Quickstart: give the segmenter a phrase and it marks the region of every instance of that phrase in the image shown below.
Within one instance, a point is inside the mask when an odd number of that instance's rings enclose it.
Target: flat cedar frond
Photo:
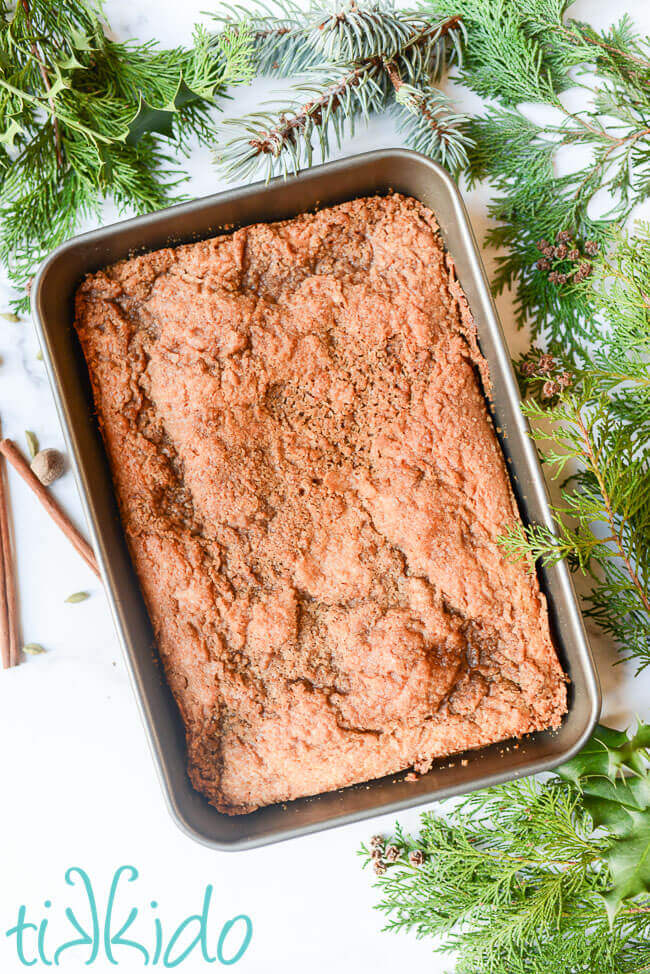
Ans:
[[[196,30],[194,47],[164,50],[151,43],[121,43],[109,39],[100,23],[97,6],[83,0],[54,4],[45,0],[20,0],[15,9],[4,2],[0,6],[0,259],[7,264],[15,287],[24,288],[41,258],[76,231],[82,219],[97,215],[103,198],[112,196],[121,211],[146,212],[177,199],[176,190],[184,175],[177,169],[174,156],[187,149],[190,134],[205,140],[211,137],[209,109],[224,84],[250,78],[252,41],[246,31],[224,34],[216,41],[204,31]],[[25,308],[26,296],[16,303]]]
[[[443,937],[441,949],[457,952],[456,974],[529,974],[634,974],[650,964],[650,878],[642,864],[650,849],[650,774],[648,768],[650,726],[642,725],[629,736],[600,727],[584,751],[544,782],[527,779],[473,793],[444,819],[434,812],[423,813],[418,837],[410,837],[398,826],[390,837],[377,836],[359,851],[366,866],[374,865],[380,899],[377,908],[386,915],[386,931],[412,930],[420,937]],[[623,873],[618,867],[632,855],[639,857],[634,872]]]
[[[554,282],[537,266],[540,256],[536,244],[541,237],[553,242],[558,232],[571,231],[575,239],[603,241],[612,224],[622,222],[635,204],[650,195],[650,41],[638,35],[627,17],[609,31],[600,32],[567,16],[571,3],[566,0],[527,0],[523,3],[506,3],[501,0],[431,0],[430,7],[435,16],[459,15],[466,28],[467,40],[460,81],[501,106],[470,124],[469,181],[488,179],[498,193],[488,209],[494,222],[486,242],[501,249],[494,285],[496,291],[514,288],[518,323],[530,323],[535,334],[577,349],[589,334],[590,308],[583,293],[573,288],[571,282]],[[575,144],[587,145],[593,154],[585,166],[561,177],[554,174],[553,161],[560,147]],[[571,113],[564,105],[563,91],[577,82],[592,101],[586,110]],[[546,124],[532,123],[518,107],[523,102],[544,103],[555,111]],[[592,198],[604,190],[612,202],[603,217],[595,220],[588,211]]]
[[[571,361],[532,351],[518,366],[523,387],[529,395],[523,407],[533,426],[533,437],[543,446],[542,455],[550,471],[563,478],[562,501],[554,507],[555,530],[543,525],[513,526],[500,541],[510,556],[551,565],[566,557],[572,569],[590,573],[594,582],[586,601],[586,612],[619,644],[624,657],[634,659],[640,669],[650,665],[650,364],[650,229],[641,223],[631,238],[618,233],[610,235],[607,248],[594,261],[592,275],[578,286],[597,315],[598,329],[589,352],[574,352]],[[556,376],[567,378],[560,384]]]
[[[290,103],[271,106],[267,110],[228,122],[238,130],[216,155],[231,178],[247,178],[261,167],[268,178],[277,173],[285,175],[310,165],[316,144],[323,158],[329,153],[331,136],[339,146],[344,132],[352,133],[356,119],[396,106],[406,143],[457,171],[466,166],[469,137],[463,130],[466,119],[454,111],[433,84],[449,64],[461,61],[463,23],[454,15],[442,19],[429,17],[422,12],[396,9],[392,0],[359,3],[355,0],[327,1],[313,4],[306,13],[299,14],[291,4],[278,3],[269,9],[265,4],[221,8],[215,16],[220,24],[235,32],[246,29],[252,32],[257,69],[287,76],[300,72],[305,76],[294,86],[294,97]]]

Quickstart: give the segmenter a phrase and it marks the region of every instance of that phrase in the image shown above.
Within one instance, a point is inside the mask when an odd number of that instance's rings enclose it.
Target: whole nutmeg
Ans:
[[[64,470],[65,462],[63,455],[57,450],[52,448],[48,448],[38,452],[31,463],[31,469],[44,486],[48,486],[61,476]]]

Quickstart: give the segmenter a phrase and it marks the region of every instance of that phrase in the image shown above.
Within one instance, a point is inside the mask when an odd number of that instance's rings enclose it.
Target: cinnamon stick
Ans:
[[[4,464],[0,462],[0,577],[2,584],[0,594],[0,642],[2,654],[2,666],[6,668],[17,665],[19,661],[19,633],[15,567],[8,511],[8,500]]]
[[[0,443],[0,451],[35,494],[47,512],[59,527],[97,577],[101,579],[99,570],[92,548],[75,527],[49,491],[38,479],[21,453],[10,439],[5,438]]]
[[[8,612],[6,598],[5,571],[4,560],[4,543],[3,536],[0,534],[0,660],[4,669],[11,667],[11,645]]]

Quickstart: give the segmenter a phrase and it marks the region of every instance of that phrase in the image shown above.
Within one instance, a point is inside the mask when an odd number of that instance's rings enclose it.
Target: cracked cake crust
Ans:
[[[435,758],[558,725],[566,709],[566,683],[551,640],[546,605],[535,575],[507,560],[495,540],[518,516],[504,461],[484,401],[487,367],[476,345],[474,325],[430,209],[398,194],[354,201],[281,223],[247,227],[230,234],[126,260],[87,277],[76,293],[76,328],[85,354],[126,535],[166,674],[186,726],[190,780],[219,810],[233,814],[379,777],[410,767],[424,772]]]

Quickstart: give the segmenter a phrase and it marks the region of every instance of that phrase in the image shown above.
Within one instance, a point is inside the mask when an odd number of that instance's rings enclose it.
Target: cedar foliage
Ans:
[[[9,267],[12,283],[23,289],[43,256],[74,233],[83,219],[98,216],[101,202],[110,195],[121,212],[147,212],[179,199],[178,186],[185,176],[177,167],[177,156],[187,151],[191,135],[205,142],[213,138],[209,113],[224,85],[250,78],[250,40],[246,32],[226,33],[216,40],[197,27],[193,48],[162,49],[154,43],[119,42],[109,39],[96,5],[80,0],[53,3],[48,0],[20,0],[15,4],[0,2],[0,260]],[[17,304],[26,308],[27,297]]]
[[[377,908],[386,915],[386,931],[413,930],[418,937],[442,937],[441,950],[456,952],[456,974],[615,974],[640,974],[650,968],[650,773],[648,768],[650,726],[642,723],[631,735],[601,727],[581,753],[544,782],[530,778],[476,792],[443,819],[430,810],[422,815],[419,835],[413,838],[397,825],[394,834],[359,850],[366,866],[375,865],[380,899]],[[424,861],[410,859],[416,851]]]
[[[540,444],[541,456],[552,476],[561,479],[561,500],[554,510],[554,527],[517,525],[500,541],[511,556],[550,565],[566,557],[574,571],[588,575],[592,582],[585,611],[617,642],[625,658],[633,659],[641,670],[650,663],[650,225],[638,224],[633,237],[616,232],[607,240],[604,253],[595,261],[592,276],[579,286],[593,311],[595,321],[590,347],[567,354],[558,348],[554,357],[532,350],[519,364],[520,381],[526,397],[522,409],[531,420],[534,439]],[[571,387],[562,392],[553,374],[570,375]]]
[[[467,38],[459,81],[495,104],[467,125],[471,143],[467,176],[470,186],[487,179],[496,192],[488,210],[494,222],[485,242],[506,252],[498,258],[494,290],[514,289],[518,322],[530,324],[534,333],[576,351],[592,337],[590,295],[570,281],[558,286],[537,268],[539,238],[554,240],[558,232],[567,231],[577,238],[605,243],[613,226],[623,223],[634,205],[650,195],[650,38],[640,36],[627,15],[605,32],[570,17],[571,0],[525,0],[520,4],[501,0],[429,0],[430,16],[460,16]],[[579,145],[590,150],[590,160],[570,173],[555,175],[554,165],[562,148]],[[544,106],[550,110],[544,122],[531,121],[529,105]],[[572,89],[578,89],[587,109],[570,111]],[[597,195],[606,208],[603,216],[594,216]]]

